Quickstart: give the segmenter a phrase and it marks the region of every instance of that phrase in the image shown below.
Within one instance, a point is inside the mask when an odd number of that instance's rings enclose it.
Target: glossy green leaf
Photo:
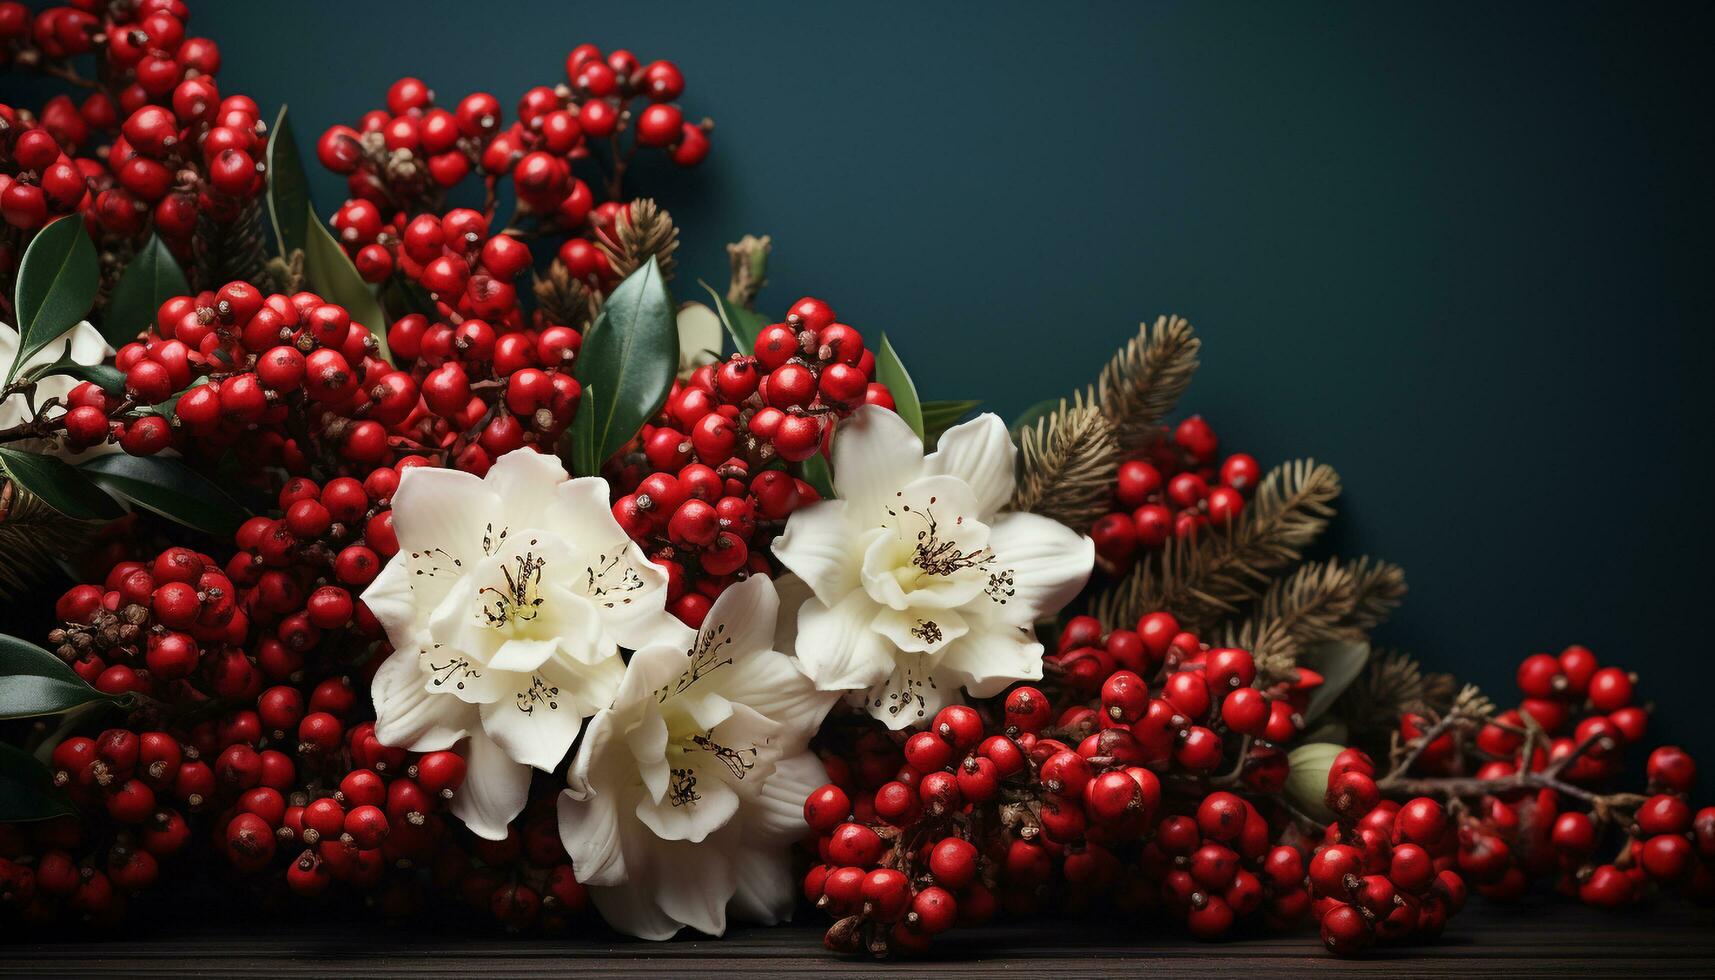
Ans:
[[[437,310],[435,302],[419,284],[400,273],[396,273],[387,279],[382,288],[381,295],[389,325],[403,317],[414,313],[426,316],[432,320],[437,318]]]
[[[178,523],[223,538],[228,537],[251,515],[217,484],[178,460],[160,457],[138,457],[117,453],[97,457],[80,466],[79,470],[100,486],[117,496]]]
[[[58,376],[70,377],[77,380],[92,382],[109,394],[118,395],[124,392],[124,374],[109,364],[81,365],[70,360],[70,345],[68,341],[64,353],[54,362],[31,369],[27,374],[29,380]]]
[[[592,476],[599,475],[601,460],[596,442],[594,424],[594,413],[581,411],[581,406],[574,416],[571,424],[561,438],[558,450],[560,458],[574,476]],[[582,398],[589,399],[594,388],[583,388]]]
[[[20,349],[5,379],[11,381],[20,365],[85,317],[92,307],[99,287],[99,262],[95,247],[87,234],[80,213],[55,220],[38,232],[28,245],[18,269],[15,302]]]
[[[713,300],[713,307],[719,316],[734,344],[737,352],[749,354],[754,350],[755,340],[768,322],[764,316],[756,311],[734,305],[705,282],[699,281],[700,285],[708,292]]]
[[[267,199],[271,220],[282,257],[289,257],[294,250],[307,250],[308,226],[315,222],[313,205],[310,200],[307,176],[297,149],[286,106],[281,107],[267,145]]]
[[[887,387],[895,403],[895,410],[921,439],[925,435],[924,418],[916,390],[910,376],[886,335],[882,334],[879,348],[875,353],[876,360],[875,379]]]
[[[930,401],[920,404],[924,427],[924,439],[926,447],[933,447],[944,432],[961,421],[967,415],[981,405],[981,400],[954,400],[950,401]]]
[[[153,235],[125,267],[104,312],[100,333],[116,349],[133,340],[153,324],[161,304],[171,297],[188,294],[190,290],[186,276],[173,255],[157,235]]]
[[[602,310],[586,334],[573,368],[583,390],[577,414],[590,413],[591,445],[577,450],[589,473],[594,473],[584,452],[594,452],[595,469],[637,434],[643,424],[660,410],[670,391],[678,366],[678,335],[674,303],[654,258],[622,281],[609,295]]]
[[[93,688],[52,652],[17,638],[0,634],[0,720],[57,714],[91,702],[119,700]]]
[[[1306,647],[1299,660],[1302,665],[1322,675],[1323,683],[1318,687],[1311,689],[1303,716],[1306,723],[1313,722],[1326,712],[1362,672],[1370,656],[1369,643],[1361,641],[1329,641]]]
[[[801,463],[802,479],[811,485],[823,499],[831,499],[835,496],[830,463],[824,454],[820,453]]]
[[[108,520],[122,516],[124,512],[114,500],[86,476],[57,457],[0,446],[0,470],[22,487],[65,516],[81,520]]]
[[[46,765],[21,749],[5,743],[0,743],[0,822],[24,822],[48,819],[73,813],[74,808],[62,792],[54,786],[52,774]]]
[[[1299,811],[1318,820],[1331,821],[1333,816],[1324,803],[1329,772],[1335,759],[1345,746],[1334,743],[1316,742],[1301,745],[1291,750],[1288,756],[1289,771],[1284,788],[1285,795]]]
[[[345,308],[353,320],[365,326],[376,339],[380,358],[389,363],[393,363],[386,339],[386,319],[374,289],[363,280],[350,259],[324,224],[311,214],[305,251],[305,273],[310,287],[326,300]]]

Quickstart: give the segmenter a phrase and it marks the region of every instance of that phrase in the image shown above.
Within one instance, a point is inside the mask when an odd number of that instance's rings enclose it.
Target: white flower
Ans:
[[[771,649],[779,602],[771,581],[759,576],[729,587],[714,604],[700,631],[679,644],[650,646],[634,653],[614,705],[594,717],[581,744],[559,803],[560,836],[577,873],[610,926],[647,939],[668,939],[685,925],[714,936],[724,933],[729,910],[737,917],[770,925],[788,916],[797,896],[789,859],[789,846],[807,832],[801,808],[809,792],[826,781],[825,770],[807,745],[836,696],[816,690],[790,657]]]
[[[16,373],[20,377],[34,369],[58,362],[69,353],[69,360],[78,365],[91,366],[99,364],[114,353],[98,330],[87,321],[81,321],[25,360]],[[38,409],[51,398],[58,398],[61,404],[43,414],[54,419],[65,413],[65,399],[80,381],[62,374],[52,374],[37,380],[33,400]],[[35,418],[23,394],[15,394],[0,402],[0,429],[12,427]],[[0,324],[0,384],[10,373],[18,355],[20,335],[11,325]],[[48,452],[69,459],[79,459],[117,449],[109,443],[82,453],[69,453],[60,445],[43,440],[30,440],[17,444],[16,448]]]
[[[680,349],[678,375],[682,379],[688,378],[697,367],[719,362],[725,334],[720,316],[707,305],[696,302],[688,302],[681,305],[676,315]]]
[[[362,596],[384,628],[395,651],[378,669],[372,685],[380,741],[417,752],[446,749],[469,737],[467,779],[450,806],[474,833],[489,839],[504,839],[508,822],[525,806],[532,766],[550,771],[563,759],[587,718],[611,702],[625,670],[618,647],[640,648],[683,635],[688,629],[665,612],[666,576],[622,531],[609,510],[608,484],[597,477],[571,480],[555,458],[525,448],[502,456],[483,479],[457,470],[422,467],[405,470],[393,499],[392,513],[400,550]]]
[[[840,424],[832,447],[836,497],[795,511],[774,546],[776,556],[815,593],[799,609],[796,655],[821,689],[853,691],[850,699],[895,730],[925,720],[946,704],[957,702],[961,686],[976,698],[996,695],[1013,681],[1041,679],[1042,646],[1035,640],[1031,624],[1058,612],[1083,587],[1093,567],[1094,543],[1050,519],[1027,513],[996,514],[1013,494],[1015,451],[1003,422],[990,413],[944,432],[937,452],[924,456],[921,442],[897,414],[868,405]]]

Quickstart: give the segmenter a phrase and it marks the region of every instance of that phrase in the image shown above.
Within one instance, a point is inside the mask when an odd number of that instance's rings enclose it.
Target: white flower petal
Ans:
[[[511,760],[502,749],[484,734],[474,733],[468,741],[466,753],[467,771],[465,781],[456,792],[450,806],[451,812],[466,824],[471,832],[485,839],[498,841],[506,838],[509,824],[523,809],[527,801],[532,769],[528,766]]]
[[[764,576],[753,576],[746,580],[729,586],[712,605],[700,631],[700,642],[721,646],[735,659],[770,649],[779,608],[779,597],[771,580]]]
[[[903,652],[933,654],[969,631],[965,619],[952,609],[927,609],[899,610],[883,608],[873,622],[873,628],[886,637]]]
[[[655,894],[661,888],[675,886],[671,875],[665,885],[657,880],[659,874],[650,864],[629,863],[626,883],[613,887],[595,887],[590,890],[591,898],[607,924],[617,931],[645,940],[660,941],[671,939],[682,927],[682,923],[663,912]],[[620,834],[629,841],[632,835],[646,833],[642,828],[622,821]]]
[[[767,783],[753,799],[746,802],[742,817],[746,841],[772,849],[782,851],[805,836],[809,829],[803,814],[804,802],[812,791],[828,782],[826,770],[819,758],[811,751],[803,751],[780,759]]]
[[[553,505],[557,486],[570,478],[556,457],[527,447],[507,452],[494,462],[482,482],[504,503],[505,512],[513,527],[542,525],[541,515]]]
[[[726,676],[718,689],[728,699],[748,707],[783,726],[778,751],[787,753],[799,751],[816,732],[826,714],[838,696],[835,690],[821,691],[803,672],[797,662],[781,653],[770,650],[750,656],[743,662],[742,669]]]
[[[362,594],[361,599],[382,626],[386,634],[396,648],[417,642],[416,632],[423,624],[418,621],[420,611],[411,582],[412,576],[406,561],[392,560],[387,563]]]
[[[989,611],[1003,621],[1023,626],[1055,615],[1078,594],[1090,576],[1094,560],[1093,541],[1044,516],[1025,513],[1002,514],[990,529],[989,544],[997,558],[989,570],[998,576],[1011,572],[1011,596],[998,589],[989,589]]]
[[[807,584],[795,574],[788,573],[773,578],[779,598],[780,611],[777,617],[774,637],[771,648],[775,650],[789,653],[795,649],[798,626],[799,611],[805,603],[814,599],[814,593]]]
[[[686,761],[674,770],[675,785],[660,802],[646,797],[639,799],[635,811],[637,818],[662,841],[702,842],[710,834],[727,825],[739,808],[739,795],[717,772],[722,763],[712,758]]]
[[[419,752],[437,751],[450,748],[478,722],[474,710],[458,699],[430,694],[425,691],[420,651],[414,646],[396,650],[378,668],[371,683],[372,698],[376,714],[376,736],[384,745]]]
[[[489,659],[488,666],[493,670],[526,674],[537,669],[557,651],[560,642],[554,639],[543,639],[539,640],[515,637],[503,641],[493,657]]]
[[[590,672],[569,670],[562,664],[550,661],[534,671],[509,675],[511,689],[506,696],[481,706],[480,711],[484,731],[514,760],[548,772],[556,768],[576,739],[585,717],[574,695]],[[613,670],[610,684],[617,686],[619,671]],[[592,677],[590,681],[599,684],[602,680]]]
[[[633,650],[656,644],[678,645],[689,628],[665,611],[667,576],[665,570],[651,562],[618,525],[608,503],[608,484],[599,478],[579,478],[559,485],[552,513],[553,526],[580,550],[581,565],[567,586],[592,600],[609,635],[622,646]]]
[[[557,802],[557,816],[561,842],[571,860],[577,881],[589,886],[608,886],[623,883],[627,875],[619,824],[619,808],[615,799],[605,794],[579,800],[569,789],[560,795]]]
[[[964,686],[972,697],[985,698],[997,695],[1015,681],[1039,681],[1043,675],[1043,648],[1030,630],[997,623],[992,629],[974,631],[951,644],[943,651],[937,667],[941,677]]]
[[[977,497],[979,516],[987,520],[1007,503],[1013,494],[1016,451],[1005,425],[994,413],[986,413],[949,429],[940,437],[937,451],[925,458],[925,472],[953,476],[968,484]]]
[[[819,689],[836,691],[866,688],[886,678],[892,669],[892,652],[885,640],[870,627],[878,606],[863,591],[856,589],[832,608],[815,599],[801,606],[795,652],[803,669]]]
[[[790,920],[797,900],[798,886],[792,874],[790,853],[785,848],[747,848],[733,856],[733,865],[737,873],[736,888],[727,908],[731,918],[762,925],[771,925]]]
[[[483,542],[487,527],[504,509],[501,500],[474,475],[458,470],[423,466],[406,468],[392,500],[393,526],[403,556],[408,556],[416,582],[425,579],[450,579],[468,570],[484,556]]]
[[[957,684],[947,683],[951,678],[936,676],[933,658],[919,654],[899,653],[891,675],[862,694],[861,704],[870,715],[895,731],[925,722],[943,707],[960,700]],[[855,693],[848,699],[856,705],[859,695]]]
[[[726,908],[737,887],[738,876],[734,863],[735,856],[728,842],[711,842],[702,846],[683,844],[667,847],[663,854],[663,868],[671,868],[673,874],[656,879],[656,901],[666,915],[683,924],[711,936],[723,936],[726,926]]]
[[[924,466],[922,443],[904,420],[892,411],[866,404],[837,426],[832,447],[832,458],[836,493],[858,512],[853,515],[866,524],[873,524],[896,491],[923,475]]]
[[[846,521],[847,502],[840,500],[825,500],[799,509],[792,514],[785,530],[772,544],[777,558],[827,604],[833,603],[857,586],[862,550],[853,546],[853,531]]]

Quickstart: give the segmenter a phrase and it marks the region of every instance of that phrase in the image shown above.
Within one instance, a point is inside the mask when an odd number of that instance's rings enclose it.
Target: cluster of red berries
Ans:
[[[764,327],[751,352],[696,369],[685,382],[676,383],[660,415],[644,427],[633,450],[620,454],[608,473],[618,495],[613,510],[619,523],[669,575],[670,609],[688,624],[699,625],[715,597],[740,575],[769,572],[768,546],[795,508],[820,499],[814,487],[778,466],[781,461],[799,463],[824,450],[834,422],[865,403],[893,407],[887,387],[874,382],[874,358],[856,329],[836,321],[834,311],[822,300],[806,297],[794,304],[785,321]]]
[[[1204,526],[1226,527],[1238,519],[1263,475],[1256,458],[1244,453],[1231,454],[1218,463],[1219,437],[1201,416],[1192,416],[1179,423],[1170,433],[1163,427],[1143,457],[1121,463],[1113,490],[1117,510],[1098,519],[1090,530],[1101,569],[1115,576],[1129,570],[1141,554],[1162,549],[1171,539],[1192,539]]]
[[[1381,797],[1372,760],[1358,749],[1345,749],[1331,762],[1325,804],[1335,816],[1307,867],[1323,944],[1336,955],[1354,955],[1374,944],[1430,940],[1440,935],[1448,919],[1460,911],[1467,895],[1461,872],[1467,851],[1458,826],[1439,801],[1421,796],[1402,803]]]
[[[618,279],[603,246],[613,247],[617,225],[629,217],[622,195],[624,171],[637,147],[664,148],[673,162],[689,168],[708,155],[710,122],[691,124],[674,102],[684,91],[683,75],[671,61],[656,61],[644,66],[627,50],[607,54],[585,43],[567,55],[568,85],[533,87],[519,99],[516,123],[504,127],[500,101],[484,91],[466,96],[451,110],[435,106],[433,93],[420,78],[401,78],[388,89],[387,107],[364,114],[357,127],[333,126],[317,142],[318,159],[331,171],[346,176],[351,197],[333,218],[337,235],[365,279],[379,283],[398,269],[452,306],[467,282],[477,298],[475,315],[494,321],[508,305],[511,277],[529,265],[529,252],[512,237],[495,236],[500,245],[482,252],[486,273],[476,270],[472,244],[450,229],[443,238],[421,222],[438,216],[446,192],[475,170],[482,174],[490,218],[500,180],[511,178],[520,216],[534,219],[533,234],[565,234],[557,255],[572,279],[601,294]],[[592,140],[614,140],[607,165],[591,150]],[[633,135],[630,150],[620,151],[616,137],[628,129]],[[502,248],[516,249],[517,255],[489,254]],[[597,188],[577,175],[580,164]],[[634,113],[630,106],[638,99],[647,104]]]
[[[932,936],[956,924],[984,921],[998,910],[1019,917],[1049,904],[1076,909],[1110,905],[1140,916],[1168,915],[1197,937],[1216,939],[1256,923],[1283,929],[1303,920],[1311,905],[1304,883],[1304,838],[1285,811],[1270,800],[1286,781],[1288,759],[1279,744],[1299,733],[1298,684],[1261,681],[1250,653],[1234,648],[1210,648],[1165,613],[1153,613],[1132,629],[1104,632],[1095,619],[1076,616],[1065,628],[1044,685],[1014,687],[988,716],[968,706],[947,707],[922,731],[894,735],[871,725],[847,742],[822,746],[833,784],[819,789],[806,801],[806,818],[819,837],[819,862],[804,880],[805,896],[837,917],[827,943],[839,952],[918,953]],[[828,726],[823,742],[847,728]]]
[[[81,104],[64,95],[53,97],[36,113],[0,105],[0,215],[8,225],[29,232],[59,215],[81,212],[91,232],[111,243],[137,240],[153,228],[182,261],[190,257],[199,219],[231,224],[263,192],[263,126],[257,104],[241,95],[222,97],[214,79],[221,57],[215,42],[186,35],[187,8],[181,0],[142,0],[136,3],[102,4],[89,1],[48,8],[33,15],[19,2],[0,3],[0,64],[74,77],[73,60],[92,55],[99,70]],[[0,256],[0,269],[15,266],[18,255]]]
[[[1666,745],[1651,752],[1646,765],[1647,795],[1613,793],[1592,806],[1591,795],[1605,793],[1622,773],[1625,752],[1645,737],[1649,711],[1635,702],[1636,676],[1620,668],[1601,665],[1590,649],[1574,645],[1555,655],[1536,653],[1521,661],[1516,676],[1523,697],[1518,707],[1494,714],[1467,740],[1461,730],[1432,731],[1428,720],[1411,714],[1401,717],[1403,743],[1421,746],[1410,771],[1453,781],[1465,776],[1480,789],[1461,821],[1460,870],[1482,896],[1503,902],[1523,897],[1536,879],[1553,877],[1558,891],[1597,907],[1620,907],[1641,901],[1661,890],[1681,891],[1699,899],[1715,898],[1715,806],[1694,812],[1688,798],[1696,780],[1696,762],[1681,748]],[[1605,845],[1613,856],[1604,861],[1599,853]]]

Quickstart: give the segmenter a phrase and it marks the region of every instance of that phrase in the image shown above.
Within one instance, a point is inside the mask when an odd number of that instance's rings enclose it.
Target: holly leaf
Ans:
[[[78,467],[81,472],[110,493],[175,522],[224,539],[230,536],[251,515],[215,482],[177,460],[160,457],[138,457],[117,453],[97,457]]]
[[[876,351],[875,379],[887,387],[895,404],[895,410],[908,424],[921,440],[924,436],[925,430],[923,413],[914,384],[887,336],[883,333],[878,351]]]
[[[116,702],[124,699],[97,691],[52,652],[15,637],[0,635],[0,720],[57,714],[89,703],[101,701]]]
[[[1370,645],[1363,641],[1329,641],[1308,646],[1299,658],[1302,665],[1322,675],[1323,683],[1310,691],[1303,717],[1306,723],[1313,722],[1328,710],[1361,673],[1370,657]]]
[[[121,395],[124,388],[124,374],[110,364],[82,365],[71,360],[70,352],[71,344],[68,339],[65,350],[60,358],[52,363],[33,368],[27,374],[28,380],[57,376],[63,376],[94,383],[110,395]]]
[[[571,424],[561,438],[558,455],[575,476],[592,476],[599,475],[601,460],[595,450],[594,413],[583,412],[581,401],[591,397],[592,388],[585,388]]]
[[[736,352],[748,354],[753,352],[756,338],[769,321],[756,311],[734,305],[705,282],[699,280],[699,284],[709,293],[713,301],[713,307],[734,343]]]
[[[830,462],[824,454],[818,453],[801,463],[802,479],[813,487],[823,500],[835,498]]]
[[[282,258],[289,258],[294,249],[307,251],[308,226],[315,222],[313,205],[310,199],[307,176],[297,149],[286,106],[282,106],[273,126],[267,146],[267,199],[270,216]]]
[[[0,446],[0,470],[22,488],[38,497],[56,511],[70,518],[93,521],[111,520],[124,515],[123,509],[87,477],[57,457]]]
[[[1325,806],[1328,776],[1334,760],[1345,747],[1336,743],[1317,742],[1301,745],[1291,750],[1288,756],[1289,770],[1284,788],[1285,794],[1295,807],[1308,816],[1326,822],[1331,821],[1334,816]]]
[[[310,215],[305,253],[305,274],[309,284],[323,299],[344,307],[352,320],[364,325],[377,340],[379,357],[389,364],[393,363],[386,339],[386,319],[374,289],[363,280],[350,259],[324,224]]]
[[[573,369],[583,389],[577,414],[590,414],[590,444],[577,450],[586,475],[593,475],[603,462],[625,445],[664,404],[676,376],[679,348],[674,303],[654,257],[620,283],[608,296],[601,312],[586,333]],[[583,454],[595,452],[593,460]]]
[[[92,307],[99,287],[99,262],[94,244],[85,230],[81,214],[73,214],[55,220],[38,232],[27,247],[17,272],[15,302],[19,340],[18,354],[4,380],[11,381],[20,365],[85,317]]]
[[[21,749],[5,743],[0,743],[0,822],[24,822],[42,820],[71,814],[76,811],[63,793],[53,785],[53,777],[46,765]]]
[[[101,327],[102,336],[116,349],[133,340],[154,322],[161,304],[171,297],[188,294],[190,290],[186,276],[175,258],[157,235],[151,234],[147,242],[126,266],[108,302]]]
[[[959,400],[955,401],[930,401],[920,404],[924,427],[924,441],[926,447],[933,447],[944,432],[962,420],[968,414],[982,404],[980,400]]]

